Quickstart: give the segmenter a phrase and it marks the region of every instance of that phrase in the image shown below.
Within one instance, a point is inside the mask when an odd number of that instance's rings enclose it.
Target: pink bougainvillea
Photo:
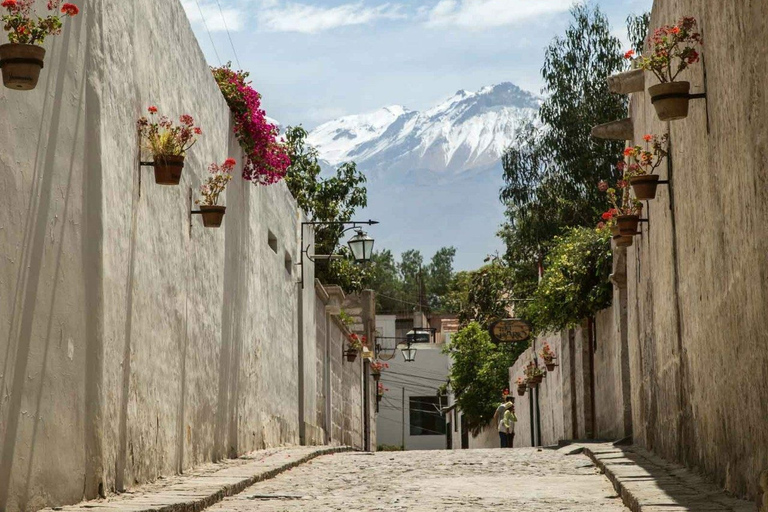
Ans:
[[[229,64],[211,70],[234,116],[235,122],[234,131],[245,153],[245,160],[243,166],[243,179],[266,185],[275,183],[283,179],[290,164],[290,159],[286,145],[278,139],[279,133],[278,127],[268,121],[265,112],[261,108],[261,95],[253,89],[250,82],[245,80],[250,75],[246,72],[232,70]]]

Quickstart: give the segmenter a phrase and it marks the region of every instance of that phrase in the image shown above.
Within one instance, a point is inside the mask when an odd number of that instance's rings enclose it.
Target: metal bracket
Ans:
[[[655,96],[651,97],[651,102],[654,103],[661,100],[678,98],[679,99],[683,98],[691,100],[694,99],[706,99],[706,93],[698,93],[694,94],[686,93],[669,93]]]
[[[659,184],[668,185],[670,182],[670,180],[659,180],[655,183]]]

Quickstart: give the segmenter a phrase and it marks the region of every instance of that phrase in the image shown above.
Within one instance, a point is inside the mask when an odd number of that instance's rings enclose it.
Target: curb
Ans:
[[[126,499],[85,501],[74,505],[48,508],[40,512],[60,511],[69,512],[112,512],[118,510],[134,512],[199,512],[229,497],[237,494],[256,483],[268,480],[318,457],[337,453],[358,451],[354,448],[347,446],[338,447],[319,447],[311,451],[306,451],[304,455],[284,462],[277,461],[264,467],[258,467],[263,461],[256,462],[256,467],[248,469],[248,464],[226,468],[217,472],[192,477],[189,481],[175,483],[170,486]]]
[[[236,483],[223,486],[221,490],[204,498],[190,502],[173,504],[161,507],[146,509],[146,512],[199,512],[221,501],[226,498],[240,493],[249,487],[256,483],[271,479],[283,473],[308,462],[318,457],[338,453],[356,451],[354,448],[346,447],[334,447],[317,450],[301,458],[265,472],[259,473]]]
[[[642,508],[635,497],[618,478],[600,459],[598,459],[592,450],[585,446],[581,446],[580,449],[608,479],[612,484],[614,488],[620,496],[625,506],[633,512],[642,512]]]

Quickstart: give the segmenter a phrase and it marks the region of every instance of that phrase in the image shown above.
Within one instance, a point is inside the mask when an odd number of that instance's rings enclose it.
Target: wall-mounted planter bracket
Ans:
[[[690,100],[697,99],[706,99],[706,92],[702,93],[698,93],[694,94],[688,93],[672,93],[657,95],[651,98],[652,103],[667,99],[686,99]]]

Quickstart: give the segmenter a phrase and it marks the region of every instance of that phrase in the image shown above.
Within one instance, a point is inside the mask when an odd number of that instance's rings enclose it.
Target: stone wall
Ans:
[[[0,321],[6,334],[0,338],[0,510],[11,512],[72,503],[183,471],[196,465],[266,447],[299,443],[301,432],[310,442],[325,442],[324,418],[316,413],[325,397],[317,381],[319,348],[313,265],[305,261],[305,289],[297,287],[301,214],[284,184],[261,188],[236,178],[226,192],[227,215],[221,229],[203,229],[199,216],[189,216],[195,191],[207,175],[206,166],[231,156],[242,162],[242,153],[233,135],[231,114],[209,71],[179,0],[81,0],[81,15],[69,22],[62,35],[46,42],[48,54],[38,89],[29,93],[0,89],[0,187],[6,200],[0,215],[0,243],[5,249],[0,267]],[[189,153],[180,187],[155,186],[150,167],[141,170],[135,122],[151,104],[173,117],[189,112],[203,128],[204,136]],[[346,367],[332,387],[343,404],[333,421],[346,429],[331,435],[329,440],[362,446],[361,371]],[[331,327],[331,366],[337,365],[343,333]]]
[[[768,136],[768,97],[763,90],[768,68],[763,49],[768,30],[764,22],[768,8],[763,1],[701,2],[693,0],[656,0],[652,12],[651,30],[685,16],[696,16],[703,34],[702,62],[685,71],[679,79],[691,81],[693,93],[706,92],[708,98],[691,101],[688,118],[670,123],[658,121],[646,92],[631,94],[631,111],[637,143],[645,133],[671,134],[670,164],[660,174],[671,181],[646,208],[650,220],[627,253],[628,333],[630,352],[632,407],[635,442],[666,457],[697,468],[737,495],[754,496],[758,493],[758,476],[768,465],[768,431],[765,427],[768,396],[768,281],[765,262],[768,251]],[[646,86],[655,84],[654,77],[646,73]]]
[[[622,349],[621,331],[613,328],[614,315],[621,314],[622,308],[618,305],[599,312],[593,321],[585,321],[583,325],[577,328],[540,337],[531,347],[523,353],[510,370],[510,389],[514,397],[517,419],[514,446],[521,447],[536,445],[539,440],[541,445],[555,445],[564,440],[587,439],[620,439],[631,434],[630,401],[620,380],[624,374],[622,368],[622,353],[627,361],[626,349]],[[543,363],[538,355],[545,341],[557,354],[556,365],[553,371],[548,371],[542,383],[535,390],[528,389],[523,397],[518,395],[516,380],[524,375],[524,368],[535,356]],[[534,436],[532,425],[539,425],[540,433]],[[590,330],[594,341],[590,342]]]

